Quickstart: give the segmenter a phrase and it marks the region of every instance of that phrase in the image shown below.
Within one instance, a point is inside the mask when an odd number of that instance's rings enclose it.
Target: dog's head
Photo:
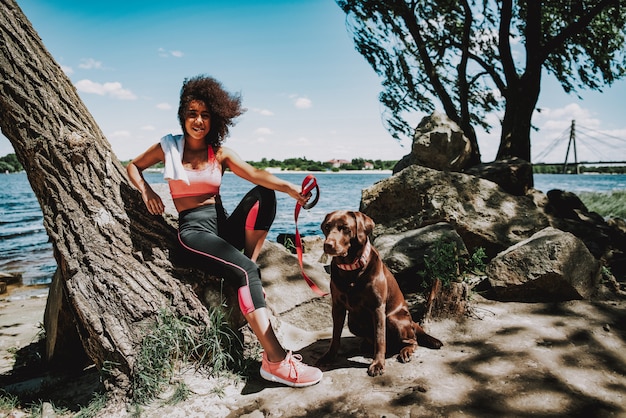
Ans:
[[[324,247],[324,252],[331,256],[347,257],[355,255],[366,243],[369,235],[373,230],[375,223],[371,218],[361,212],[341,210],[328,213],[320,226],[325,236]]]

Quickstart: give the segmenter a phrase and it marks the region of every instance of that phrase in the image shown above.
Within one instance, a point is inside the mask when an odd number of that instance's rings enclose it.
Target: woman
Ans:
[[[184,135],[166,136],[133,160],[127,167],[130,180],[140,192],[149,212],[155,216],[164,213],[164,203],[142,176],[142,171],[159,162],[165,162],[165,177],[168,181],[174,204],[179,214],[179,241],[188,251],[203,256],[209,268],[237,285],[240,308],[263,348],[261,375],[265,379],[296,387],[310,386],[320,381],[323,372],[301,362],[301,357],[285,350],[279,342],[271,326],[266,306],[258,267],[256,261],[275,215],[276,205],[275,190],[287,193],[303,206],[309,198],[302,195],[298,187],[263,170],[256,169],[244,161],[232,150],[222,145],[235,118],[243,113],[240,96],[229,95],[214,78],[198,76],[184,81],[181,91],[178,115]],[[219,199],[219,191],[222,175],[226,167],[241,178],[256,184],[229,217],[225,215]]]

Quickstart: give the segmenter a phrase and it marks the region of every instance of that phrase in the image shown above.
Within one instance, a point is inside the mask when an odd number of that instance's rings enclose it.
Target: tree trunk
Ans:
[[[83,104],[71,82],[45,48],[37,34],[14,0],[0,0],[0,127],[11,142],[42,208],[45,228],[52,242],[58,267],[50,293],[47,312],[52,318],[46,324],[50,360],[58,360],[70,341],[80,341],[87,356],[100,368],[107,363],[106,383],[109,390],[128,391],[138,350],[147,324],[154,320],[161,309],[165,308],[177,315],[185,315],[207,324],[208,312],[186,280],[205,278],[201,271],[180,264],[176,248],[176,231],[171,219],[149,215],[139,194],[128,182],[124,170],[92,117]]]
[[[465,315],[468,309],[468,287],[466,283],[460,282],[451,282],[449,286],[443,286],[440,279],[435,279],[432,284],[426,306],[426,312],[424,316],[424,320],[428,320],[448,318],[459,319]]]
[[[510,86],[507,94],[505,111],[502,124],[501,140],[496,159],[501,160],[517,157],[526,161],[531,162],[531,143],[530,136],[532,115],[534,111],[538,100],[540,89],[540,76],[534,76],[526,75],[515,85]]]

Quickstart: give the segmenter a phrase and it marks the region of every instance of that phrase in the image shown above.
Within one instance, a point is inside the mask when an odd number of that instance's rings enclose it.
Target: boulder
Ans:
[[[600,215],[587,209],[578,196],[573,193],[555,189],[547,192],[545,199],[541,200],[539,204],[547,215],[551,226],[570,233],[582,240],[594,257],[603,261],[617,277],[623,277],[626,273],[626,263],[624,263],[626,251],[626,223],[618,217],[606,220]]]
[[[446,222],[453,226],[471,253],[478,247],[483,247],[489,259],[512,245],[530,237],[537,232],[548,226],[548,220],[544,213],[534,203],[531,197],[510,195],[493,182],[465,174],[439,171],[416,165],[412,165],[398,173],[363,190],[360,209],[375,221],[374,236],[400,233],[440,222]]]
[[[418,125],[414,134],[411,153],[398,162],[394,168],[394,173],[399,171],[411,165],[416,164],[439,170],[450,171],[460,171],[465,168],[471,157],[471,144],[459,126],[445,115],[434,111],[430,116],[424,117]]]
[[[281,314],[295,306],[308,302],[318,296],[310,288],[303,277],[297,257],[292,254],[281,245],[270,241],[265,241],[257,261],[261,270],[263,286],[266,292],[267,303],[276,314]],[[303,263],[305,274],[316,283],[319,288],[325,292],[329,292],[329,276],[325,271],[322,265],[304,256]]]
[[[486,272],[491,289],[490,297],[500,301],[540,302],[559,301],[578,299],[588,299],[593,296],[599,283],[601,266],[582,242],[572,234],[548,227],[497,255],[487,266]]]
[[[421,283],[419,273],[425,269],[424,260],[437,241],[454,242],[456,246],[458,254],[463,257],[467,256],[468,252],[461,238],[450,224],[442,222],[436,224],[396,234],[379,235],[372,243],[378,250],[383,260],[395,277],[404,292],[413,291],[419,288]]]
[[[485,163],[474,166],[464,170],[465,174],[473,175],[493,182],[499,185],[505,191],[511,194],[519,196],[525,195],[534,184],[532,164],[524,160],[517,158],[502,160],[497,160],[489,163]]]

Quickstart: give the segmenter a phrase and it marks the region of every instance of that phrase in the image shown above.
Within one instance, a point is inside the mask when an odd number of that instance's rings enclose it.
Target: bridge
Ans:
[[[553,140],[547,147],[533,158],[533,165],[563,165],[563,173],[567,173],[570,166],[573,167],[573,172],[579,174],[581,165],[626,165],[626,160],[614,160],[615,156],[623,157],[626,146],[626,139],[621,138],[599,131],[588,128],[577,126],[575,120],[572,120],[570,127]],[[567,140],[567,147],[564,162],[556,162],[550,163],[544,161],[552,155],[556,149],[563,146]],[[594,154],[597,160],[589,161],[578,161],[577,141],[578,139],[578,146],[584,146],[589,153]],[[612,152],[612,156],[606,157],[606,151]],[[599,148],[603,148],[605,151],[601,153]],[[570,153],[573,160],[570,164]],[[621,154],[615,152],[620,150]]]

